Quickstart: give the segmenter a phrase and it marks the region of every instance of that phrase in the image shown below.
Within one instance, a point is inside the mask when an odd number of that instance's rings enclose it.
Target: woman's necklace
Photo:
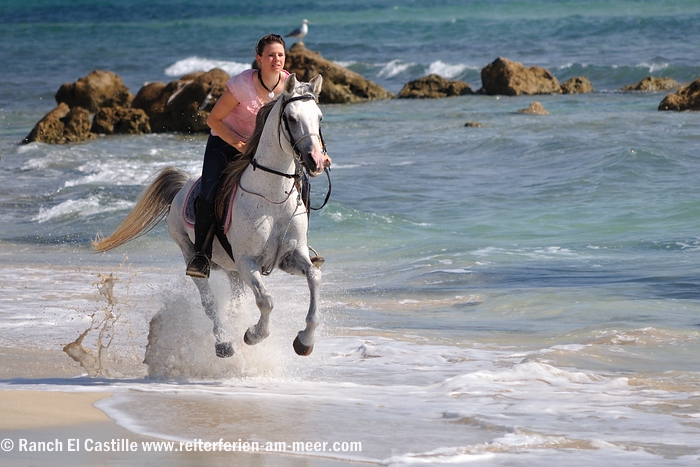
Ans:
[[[271,100],[272,99],[276,96],[275,95],[273,91],[279,84],[281,80],[281,76],[282,75],[278,74],[278,80],[276,84],[270,90],[265,84],[261,76],[261,70],[258,70],[258,76],[260,83],[267,92],[268,90],[268,96]]]

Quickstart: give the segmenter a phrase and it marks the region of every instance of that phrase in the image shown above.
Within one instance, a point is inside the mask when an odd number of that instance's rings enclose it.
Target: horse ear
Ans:
[[[312,91],[317,97],[320,94],[323,82],[323,78],[322,75],[317,75],[317,76],[313,78],[310,82],[313,86],[313,91]]]
[[[286,79],[284,89],[287,94],[293,94],[296,88],[297,82],[296,76],[295,73],[291,73]]]

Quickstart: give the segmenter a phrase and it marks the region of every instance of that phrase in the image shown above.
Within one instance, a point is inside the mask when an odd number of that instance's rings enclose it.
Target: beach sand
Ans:
[[[0,381],[6,389],[0,390],[0,463],[3,467],[46,466],[145,466],[156,465],[183,466],[196,465],[220,466],[241,465],[256,467],[278,466],[285,467],[335,467],[343,465],[360,465],[356,462],[344,461],[305,456],[235,452],[145,452],[142,443],[163,440],[137,435],[123,428],[93,405],[98,401],[112,396],[107,387],[102,391],[91,386],[89,391],[62,390],[62,387],[72,386],[71,380],[82,374],[81,369],[60,352],[32,349],[1,348],[0,353]],[[110,451],[97,451],[97,447],[109,445]],[[10,389],[16,384],[19,389]]]

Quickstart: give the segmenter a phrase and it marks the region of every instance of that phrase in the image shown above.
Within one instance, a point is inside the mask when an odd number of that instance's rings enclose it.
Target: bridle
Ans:
[[[259,164],[254,157],[250,163],[253,167],[253,170],[259,169],[266,172],[289,179],[294,179],[296,183],[300,183],[302,176],[302,155],[297,146],[303,140],[316,136],[319,140],[322,147],[322,154],[327,155],[326,145],[322,135],[320,123],[318,134],[314,133],[308,133],[303,135],[294,141],[286,111],[287,106],[293,102],[313,100],[317,102],[317,97],[313,94],[308,93],[292,97],[286,100],[282,101],[279,117],[278,127],[279,129],[279,142],[281,150],[282,148],[282,134],[285,133],[285,138],[290,145],[295,155],[295,172],[291,174],[278,171]],[[328,190],[323,204],[319,207],[308,207],[312,210],[320,210],[326,205],[331,195],[332,185],[330,177],[330,168],[325,168],[324,171],[328,180]]]
[[[293,136],[289,124],[289,120],[286,113],[287,106],[293,102],[313,100],[317,102],[317,97],[313,94],[303,94],[298,96],[292,97],[283,102],[280,112],[280,127],[283,122],[284,124],[284,128],[287,133],[286,137],[297,157],[301,160],[301,154],[297,147],[300,142],[308,138],[315,136],[318,138],[321,144],[323,154],[327,154],[326,146],[321,133],[321,128],[319,123],[319,134],[311,133],[305,134],[292,143]]]

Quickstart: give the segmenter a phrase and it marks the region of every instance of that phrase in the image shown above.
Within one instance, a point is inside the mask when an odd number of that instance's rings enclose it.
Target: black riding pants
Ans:
[[[202,171],[201,182],[201,196],[210,203],[214,203],[219,185],[222,172],[228,164],[239,158],[242,154],[239,150],[229,144],[219,137],[210,134],[206,146]]]

